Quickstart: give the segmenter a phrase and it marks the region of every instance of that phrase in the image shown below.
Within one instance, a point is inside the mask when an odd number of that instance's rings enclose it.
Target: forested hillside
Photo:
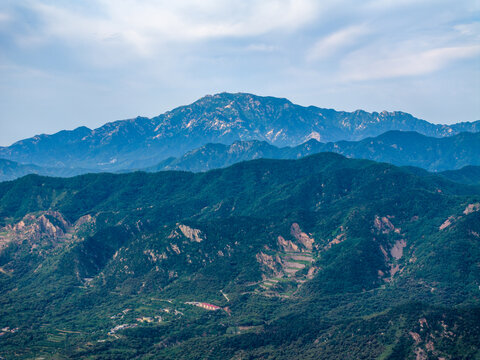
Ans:
[[[390,359],[426,357],[469,359],[478,356],[480,253],[480,188],[451,182],[442,177],[417,175],[406,169],[365,160],[352,160],[330,152],[295,160],[255,160],[204,173],[175,172],[84,175],[67,179],[30,175],[14,181],[0,183],[0,306],[1,321],[0,354],[5,357],[144,358],[194,359],[199,358],[310,358],[314,359],[377,358]]]

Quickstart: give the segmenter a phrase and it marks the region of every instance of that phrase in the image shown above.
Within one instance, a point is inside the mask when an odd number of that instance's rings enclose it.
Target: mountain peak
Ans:
[[[255,103],[255,105],[260,106],[263,104],[268,104],[272,103],[281,104],[287,104],[294,105],[291,101],[285,98],[281,98],[269,96],[262,96],[249,93],[239,92],[235,93],[227,92],[223,92],[219,93],[213,94],[208,94],[195,101],[192,105],[208,104],[209,103],[236,102],[240,104],[247,103]]]
[[[83,127],[70,131],[62,131],[52,135],[43,135],[21,141],[9,147],[0,148],[0,157],[22,163],[34,163],[42,166],[75,167],[102,170],[122,170],[154,166],[160,161],[172,157],[178,157],[209,142],[213,143],[230,144],[237,140],[244,141],[257,140],[281,147],[298,145],[312,139],[324,142],[333,142],[343,140],[359,140],[369,137],[373,137],[390,130],[416,131],[424,135],[437,137],[450,136],[462,131],[480,131],[480,122],[448,125],[435,125],[402,112],[369,113],[363,110],[357,110],[353,113],[320,108],[312,106],[306,107],[294,104],[287,99],[243,93],[232,93],[224,92],[205,96],[191,104],[179,107],[151,119],[143,117],[112,122],[93,130]]]

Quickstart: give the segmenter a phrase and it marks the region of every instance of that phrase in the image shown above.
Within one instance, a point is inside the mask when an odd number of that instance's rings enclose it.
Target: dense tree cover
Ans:
[[[0,183],[0,239],[11,241],[0,253],[0,326],[5,329],[0,337],[0,356],[111,359],[124,358],[221,359],[357,358],[374,359],[414,358],[421,351],[425,356],[467,359],[478,357],[480,257],[480,192],[477,188],[371,161],[347,159],[337,154],[325,153],[298,160],[258,160],[200,174],[178,172],[84,175],[69,179],[48,178],[32,175],[10,182]],[[223,308],[212,312],[188,303],[205,301]],[[65,229],[65,235],[54,235],[49,229],[47,225]],[[315,239],[310,248],[305,239]],[[292,276],[292,265],[299,269]]]

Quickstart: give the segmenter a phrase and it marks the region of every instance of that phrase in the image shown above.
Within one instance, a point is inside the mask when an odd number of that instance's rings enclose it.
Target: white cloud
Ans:
[[[10,16],[6,13],[2,12],[0,12],[0,24],[8,22],[10,20]]]
[[[133,49],[140,55],[152,55],[158,47],[170,43],[191,42],[229,37],[233,38],[259,36],[273,31],[288,32],[298,29],[314,20],[319,10],[318,2],[311,0],[272,0],[254,1],[186,0],[179,2],[172,1],[134,0],[100,0],[92,2],[101,10],[95,14],[75,8],[32,1],[31,7],[40,17],[44,25],[43,32],[46,41],[53,39],[62,39],[69,42],[81,42],[104,46],[123,46]]]
[[[454,25],[454,29],[464,36],[473,37],[478,40],[480,39],[480,22],[475,22],[471,23],[459,24],[455,26]]]
[[[273,45],[269,45],[264,43],[254,43],[249,45],[244,48],[247,52],[251,52],[268,53],[278,50],[278,48],[277,47]]]
[[[480,54],[480,45],[470,45],[466,46],[448,47],[430,49],[419,52],[408,52],[398,51],[392,54],[382,57],[375,58],[368,54],[362,57],[355,53],[342,63],[342,79],[345,81],[361,81],[391,78],[409,76],[417,76],[432,73],[441,69],[458,60],[476,57]]]
[[[399,8],[404,7],[415,6],[438,2],[438,0],[421,0],[423,1],[415,0],[372,0],[366,2],[366,8],[372,11],[385,10],[390,10]]]
[[[307,61],[313,61],[332,56],[347,47],[357,44],[359,39],[370,33],[371,31],[367,25],[364,24],[360,25],[353,25],[340,30],[318,40],[307,52]]]

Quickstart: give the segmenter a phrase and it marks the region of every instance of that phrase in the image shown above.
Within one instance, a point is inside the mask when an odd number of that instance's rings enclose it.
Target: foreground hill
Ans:
[[[480,185],[480,166],[466,166],[458,170],[451,170],[442,172],[441,175],[450,180],[456,182],[463,183],[471,185]]]
[[[390,131],[374,138],[369,138],[355,142],[342,141],[334,143],[322,143],[315,140],[311,140],[298,146],[279,148],[262,141],[237,141],[231,145],[215,144],[208,144],[185,154],[181,157],[167,159],[155,166],[147,169],[148,171],[171,170],[203,171],[228,166],[238,162],[260,158],[285,159],[294,159],[321,152],[335,152],[353,158],[361,158],[390,163],[401,166],[414,166],[423,168],[430,171],[440,171],[457,169],[470,165],[480,165],[480,133],[463,133],[449,137],[441,138],[428,137],[414,132]]]
[[[295,105],[286,99],[259,96],[241,93],[235,94],[224,93],[205,97],[189,105],[180,107],[151,119],[139,117],[134,119],[112,122],[94,130],[83,127],[70,131],[62,131],[52,135],[41,135],[20,141],[8,147],[0,148],[0,157],[24,164],[33,163],[40,166],[78,168],[113,171],[153,166],[163,159],[182,156],[186,152],[204,145],[210,142],[228,144],[238,141],[261,140],[276,146],[296,146],[312,139],[324,142],[347,140],[358,140],[368,137],[377,136],[389,130],[415,131],[428,136],[440,137],[453,135],[465,131],[476,132],[480,130],[480,121],[447,125],[435,125],[402,112],[392,112],[370,113],[363,111],[347,112]]]
[[[352,160],[336,154],[324,153],[297,160],[255,160],[204,173],[175,172],[84,175],[67,179],[30,176],[0,184],[0,323],[0,356],[8,357],[139,358],[195,359],[200,358],[304,358],[325,359],[366,358],[401,359],[421,357],[469,359],[479,355],[479,329],[480,188],[453,183],[440,177],[417,175],[408,170],[364,160]]]

